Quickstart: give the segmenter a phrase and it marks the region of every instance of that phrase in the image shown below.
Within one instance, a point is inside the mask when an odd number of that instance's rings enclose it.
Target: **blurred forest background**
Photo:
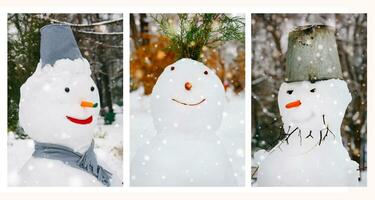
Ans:
[[[194,59],[202,62],[215,71],[223,83],[226,89],[230,88],[237,94],[243,91],[245,86],[245,46],[244,39],[245,35],[244,30],[245,25],[244,16],[228,14],[215,14],[130,14],[131,53],[130,62],[130,92],[134,91],[139,88],[143,88],[145,96],[151,94],[153,86],[165,67],[184,57]]]
[[[343,74],[353,98],[347,109],[343,122],[342,129],[343,142],[349,152],[351,158],[359,163],[361,171],[366,170],[367,120],[367,18],[366,14],[253,14],[251,34],[252,40],[252,95],[252,151],[253,153],[260,149],[264,149],[268,150],[275,146],[278,140],[282,123],[279,112],[277,101],[278,91],[280,86],[284,79],[288,33],[297,26],[312,24],[322,24],[334,26],[336,29],[336,40]]]
[[[18,125],[18,106],[20,98],[20,87],[35,70],[39,61],[40,55],[40,28],[47,24],[56,23],[67,24],[71,26],[83,56],[91,63],[92,77],[98,88],[100,96],[101,106],[101,110],[100,114],[104,119],[104,123],[108,125],[112,124],[115,120],[114,104],[122,107],[123,103],[123,21],[122,14],[9,14],[8,17],[8,132],[14,132],[18,138],[25,138],[27,137]]]

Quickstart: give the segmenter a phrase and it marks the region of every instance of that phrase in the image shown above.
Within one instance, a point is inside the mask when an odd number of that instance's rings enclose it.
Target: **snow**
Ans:
[[[159,79],[152,96],[143,96],[142,88],[130,94],[131,107],[130,111],[131,157],[131,185],[170,185],[177,186],[182,185],[187,186],[210,185],[244,185],[245,178],[244,155],[244,135],[245,130],[244,123],[244,111],[245,101],[243,95],[238,95],[228,92],[224,95],[219,91],[223,89],[221,83],[208,68],[198,63],[186,62],[196,66],[188,68],[183,66],[187,64],[182,61],[182,68],[177,62],[173,71],[168,66]],[[182,101],[190,103],[200,98],[207,98],[207,104],[202,104],[195,110],[190,110],[185,107],[177,107],[178,104],[171,101],[162,102],[165,97],[170,98],[170,94]],[[194,89],[187,93],[183,85],[184,81],[191,81]],[[163,85],[173,79],[173,84]],[[209,70],[208,77],[203,72]],[[160,79],[163,86],[158,85]],[[164,112],[161,117],[158,112]],[[165,119],[170,122],[166,123]],[[221,118],[223,119],[220,125]],[[177,113],[184,113],[183,115]]]
[[[284,126],[285,138],[269,152],[262,150],[255,153],[254,157],[254,161],[259,167],[257,174],[257,186],[354,186],[358,185],[358,164],[350,159],[348,152],[342,144],[340,129],[344,113],[352,98],[345,81],[336,79],[323,80],[313,83],[306,81],[287,83],[282,84],[279,91],[278,102],[280,112]],[[275,171],[275,166],[279,167]]]
[[[123,120],[122,107],[117,106],[115,111],[116,113],[116,119],[112,125],[104,125],[104,118],[99,118],[97,126],[95,129],[94,137],[95,143],[95,148],[94,150],[97,156],[99,163],[105,165],[105,168],[116,175],[118,179],[123,180],[123,169],[122,171],[123,153],[122,151],[123,147],[123,139],[122,135],[123,131]],[[18,175],[18,173],[25,164],[30,158],[32,153],[34,150],[34,143],[32,139],[16,139],[13,132],[9,132],[8,135],[8,184],[11,186],[15,185],[19,185],[20,178]]]

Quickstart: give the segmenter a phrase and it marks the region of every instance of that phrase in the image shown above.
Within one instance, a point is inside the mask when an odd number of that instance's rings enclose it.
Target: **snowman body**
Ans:
[[[358,171],[358,164],[350,159],[348,152],[343,146],[340,131],[341,123],[347,107],[351,100],[351,96],[345,82],[337,79],[330,79],[313,83],[306,81],[302,81],[290,83],[283,83],[280,88],[278,98],[279,109],[282,117],[284,134],[284,139],[269,152],[259,151],[255,155],[259,161],[259,167],[257,175],[257,186],[350,186],[357,185],[359,176]]]
[[[69,148],[76,152],[83,154],[90,146],[93,139],[93,135],[99,112],[99,96],[97,88],[90,76],[91,72],[89,62],[85,59],[79,58],[74,60],[68,59],[63,59],[57,60],[53,66],[49,65],[42,66],[40,63],[36,70],[21,87],[21,98],[19,106],[19,121],[20,125],[24,130],[34,141],[59,145]],[[90,186],[103,185],[96,178],[85,171],[68,165],[59,160],[31,157],[24,166],[19,173],[18,181],[17,185],[38,186]],[[96,105],[97,106],[88,106],[86,105]]]
[[[61,161],[42,158],[35,158],[33,157],[28,160],[19,173],[19,181],[18,185],[23,186],[102,186],[102,184],[93,176],[77,168],[70,167]]]
[[[236,183],[233,176],[232,167],[228,161],[224,147],[216,135],[206,133],[191,135],[180,133],[162,133],[157,135],[146,145],[138,150],[136,155],[132,162],[131,180],[132,185],[153,186],[196,186],[235,185]]]
[[[224,147],[222,143],[215,133],[221,124],[223,108],[225,101],[224,94],[224,90],[221,82],[214,72],[199,62],[188,59],[182,59],[165,68],[164,72],[160,76],[153,89],[152,96],[151,106],[154,125],[157,131],[157,135],[149,142],[138,149],[131,163],[131,185],[168,186],[204,186],[227,185],[236,185],[233,170]]]

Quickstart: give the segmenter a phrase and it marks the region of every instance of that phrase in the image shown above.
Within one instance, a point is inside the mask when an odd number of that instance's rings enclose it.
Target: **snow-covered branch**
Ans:
[[[124,47],[121,45],[110,45],[102,42],[96,41],[95,40],[95,44],[105,47],[110,48],[117,48],[121,49]]]
[[[58,19],[44,18],[47,20],[51,22],[56,23],[64,24],[74,27],[88,27],[104,25],[115,23],[122,22],[123,20],[123,18],[116,19],[104,21],[92,23],[90,24],[76,24],[63,21],[57,20]]]
[[[258,78],[254,80],[253,80],[251,84],[254,85],[258,84],[267,79],[267,77],[265,76],[261,76],[263,77]]]
[[[121,35],[124,33],[122,32],[96,32],[90,31],[78,30],[74,30],[77,32],[86,34],[101,35]]]

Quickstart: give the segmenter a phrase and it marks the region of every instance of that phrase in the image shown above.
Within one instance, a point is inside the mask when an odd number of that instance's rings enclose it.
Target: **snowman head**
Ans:
[[[315,129],[320,129],[325,124],[330,124],[331,127],[340,127],[347,106],[351,100],[351,96],[345,81],[337,79],[330,79],[314,82],[306,81],[302,81],[287,83],[282,83],[278,96],[278,103],[283,122],[287,126],[295,127],[296,126],[303,130],[304,129],[310,130]],[[323,121],[323,114],[325,119]]]
[[[224,91],[223,85],[215,73],[203,64],[199,62],[189,59],[181,59],[175,63],[166,67],[163,72],[159,77],[153,89],[151,105],[152,113],[154,124],[158,132],[170,132],[191,133],[214,132],[220,126],[222,118],[223,106],[225,102]]]
[[[36,70],[32,76],[21,86],[21,95],[19,107],[19,121],[20,125],[29,136],[36,141],[44,143],[51,143],[66,146],[78,151],[83,150],[89,146],[93,137],[93,130],[97,121],[99,110],[99,96],[97,88],[94,82],[90,77],[91,73],[90,66],[87,60],[83,58],[69,26],[52,24],[46,26],[41,29],[41,47],[40,52],[41,58]]]
[[[58,60],[53,66],[48,65],[43,67],[39,64],[36,71],[21,87],[21,98],[19,108],[19,119],[20,125],[31,138],[39,142],[58,144],[77,149],[84,147],[92,141],[95,124],[96,124],[99,111],[99,97],[98,90],[94,82],[90,76],[91,72],[89,63],[84,59],[69,60],[69,59]]]
[[[345,113],[347,106],[351,100],[351,96],[346,83],[343,79],[337,48],[334,28],[324,25],[309,25],[299,27],[289,33],[288,45],[288,49],[286,57],[286,75],[285,79],[286,83],[282,83],[278,96],[278,104],[284,127],[284,131],[286,136],[284,141],[288,144],[292,143],[298,145],[298,149],[297,153],[301,153],[301,147],[304,153],[314,147],[330,140],[337,144],[337,140],[341,138],[340,133],[341,123]],[[288,145],[293,152],[295,145]]]

